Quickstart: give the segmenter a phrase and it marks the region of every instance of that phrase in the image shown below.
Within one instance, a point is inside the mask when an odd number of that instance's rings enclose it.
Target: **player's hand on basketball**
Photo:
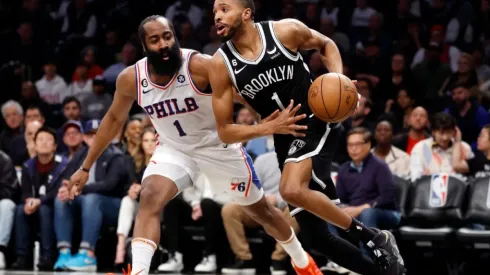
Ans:
[[[202,216],[202,210],[200,204],[201,203],[194,205],[192,208],[191,218],[195,221],[199,220]]]
[[[74,197],[79,195],[80,194],[88,179],[89,173],[85,171],[79,169],[72,175],[69,182],[67,186],[67,188],[70,194],[69,195],[70,199],[74,199]]]
[[[273,113],[272,115],[276,116],[269,120],[269,123],[271,123],[273,133],[280,134],[290,134],[296,137],[305,137],[305,133],[299,132],[307,130],[307,126],[303,125],[297,125],[296,123],[302,119],[306,118],[306,114],[296,115],[300,108],[301,108],[301,104],[294,106],[294,102],[295,101],[291,100],[287,108],[283,110],[277,114]]]

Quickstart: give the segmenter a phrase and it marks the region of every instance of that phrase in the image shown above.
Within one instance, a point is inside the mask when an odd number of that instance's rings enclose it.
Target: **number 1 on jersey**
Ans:
[[[275,101],[276,101],[277,104],[281,110],[284,110],[285,108],[280,99],[277,93],[275,92],[274,92],[272,97],[270,98]]]
[[[173,123],[179,133],[180,137],[182,137],[187,135],[182,128],[179,121],[177,120]]]

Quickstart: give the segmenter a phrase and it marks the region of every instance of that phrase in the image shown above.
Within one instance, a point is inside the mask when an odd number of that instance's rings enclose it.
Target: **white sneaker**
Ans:
[[[204,257],[200,263],[194,268],[194,271],[200,273],[212,273],[216,272],[217,268],[216,260],[216,256],[214,255],[209,255],[205,257]]]
[[[183,262],[183,256],[181,253],[177,252],[169,258],[168,261],[158,266],[158,271],[163,272],[180,272],[182,271],[184,267]]]
[[[5,269],[6,266],[5,257],[3,253],[4,252],[0,252],[0,269]]]

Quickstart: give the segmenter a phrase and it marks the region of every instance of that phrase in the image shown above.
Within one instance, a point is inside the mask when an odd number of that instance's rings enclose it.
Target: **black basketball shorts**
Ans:
[[[323,193],[335,203],[339,203],[334,183],[331,177],[331,166],[333,158],[338,146],[343,128],[342,124],[328,124],[314,117],[310,117],[306,123],[308,127],[306,131],[306,137],[302,138],[297,138],[291,135],[274,135],[275,147],[281,171],[286,163],[291,162],[299,162],[311,157],[313,167],[312,174],[312,178],[309,185],[309,188]],[[295,209],[290,213],[293,215],[299,212],[301,209]]]

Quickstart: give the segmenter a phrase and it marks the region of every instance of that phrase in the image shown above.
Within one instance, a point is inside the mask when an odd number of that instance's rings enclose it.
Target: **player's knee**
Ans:
[[[296,205],[301,202],[302,198],[302,195],[301,188],[300,184],[296,184],[291,182],[289,183],[285,183],[280,185],[280,189],[279,190],[282,197],[285,201],[291,204]]]
[[[165,191],[159,190],[156,188],[152,182],[144,185],[141,190],[140,195],[140,210],[143,212],[147,212],[155,214],[159,214],[161,211],[164,205],[168,202],[165,195]]]

